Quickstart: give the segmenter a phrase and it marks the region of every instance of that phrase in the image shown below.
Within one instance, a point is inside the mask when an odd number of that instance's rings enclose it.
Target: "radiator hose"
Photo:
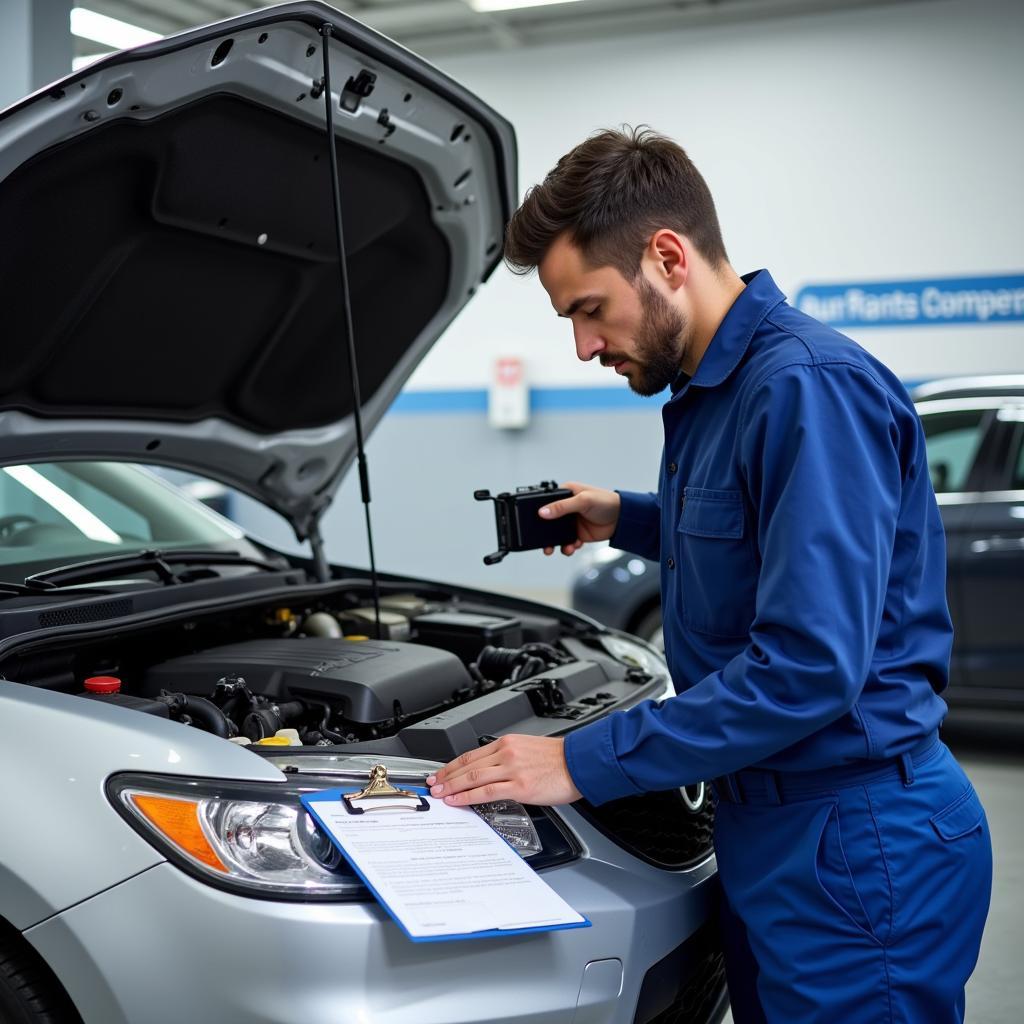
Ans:
[[[231,735],[231,726],[227,717],[213,702],[200,696],[162,691],[158,699],[168,706],[172,718],[179,718],[186,714],[192,721],[213,734],[226,739]]]

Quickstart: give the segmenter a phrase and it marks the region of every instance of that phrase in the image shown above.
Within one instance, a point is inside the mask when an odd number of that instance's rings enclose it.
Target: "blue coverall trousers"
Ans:
[[[990,835],[984,812],[972,785],[944,744],[933,736],[898,761],[871,770],[794,773],[742,772],[715,782],[719,797],[714,840],[724,894],[723,931],[735,1024],[948,1024],[964,1021],[964,986],[976,963],[990,899],[992,868]]]

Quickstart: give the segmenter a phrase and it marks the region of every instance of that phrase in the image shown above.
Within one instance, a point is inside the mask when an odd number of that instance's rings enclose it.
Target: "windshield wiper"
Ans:
[[[164,583],[169,585],[190,582],[186,573],[172,569],[172,565],[183,565],[190,570],[199,566],[249,566],[272,572],[286,571],[287,566],[267,560],[245,556],[237,553],[206,550],[161,550],[152,549],[130,554],[113,556],[79,562],[29,575],[24,581],[27,592],[37,594],[54,590],[73,584],[101,581],[132,572],[151,571]]]

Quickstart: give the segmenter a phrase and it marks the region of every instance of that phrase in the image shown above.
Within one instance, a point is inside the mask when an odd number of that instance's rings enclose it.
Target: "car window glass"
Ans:
[[[24,514],[40,524],[75,530],[85,536],[115,542],[114,538],[145,541],[152,540],[152,533],[145,518],[107,490],[103,490],[80,475],[59,464],[7,467],[0,482],[0,507],[4,516]]]
[[[984,410],[959,410],[924,414],[922,418],[926,438],[928,465],[935,493],[955,492],[964,490],[981,441],[982,433],[981,425],[984,414]]]
[[[307,551],[306,546],[297,540],[295,533],[284,516],[243,493],[219,483],[187,473],[165,467],[151,467],[158,473],[192,498],[242,527],[248,537],[284,553],[305,556]],[[330,555],[332,545],[328,542],[327,550]]]
[[[1017,454],[1014,469],[1010,486],[1012,490],[1024,490],[1024,425],[1018,428],[1017,441]]]
[[[148,470],[124,463],[73,462],[7,466],[0,469],[0,579],[17,583],[29,573],[77,561],[139,551],[149,548],[195,547],[234,550],[249,555],[258,554],[237,527]]]

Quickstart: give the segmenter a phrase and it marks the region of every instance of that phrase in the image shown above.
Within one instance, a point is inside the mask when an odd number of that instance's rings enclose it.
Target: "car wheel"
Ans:
[[[659,604],[650,610],[641,618],[633,632],[638,636],[650,643],[660,651],[664,651],[664,644],[662,610]]]
[[[25,945],[20,936],[9,936],[0,932],[0,1024],[80,1024],[80,1019],[61,987],[37,954]]]

